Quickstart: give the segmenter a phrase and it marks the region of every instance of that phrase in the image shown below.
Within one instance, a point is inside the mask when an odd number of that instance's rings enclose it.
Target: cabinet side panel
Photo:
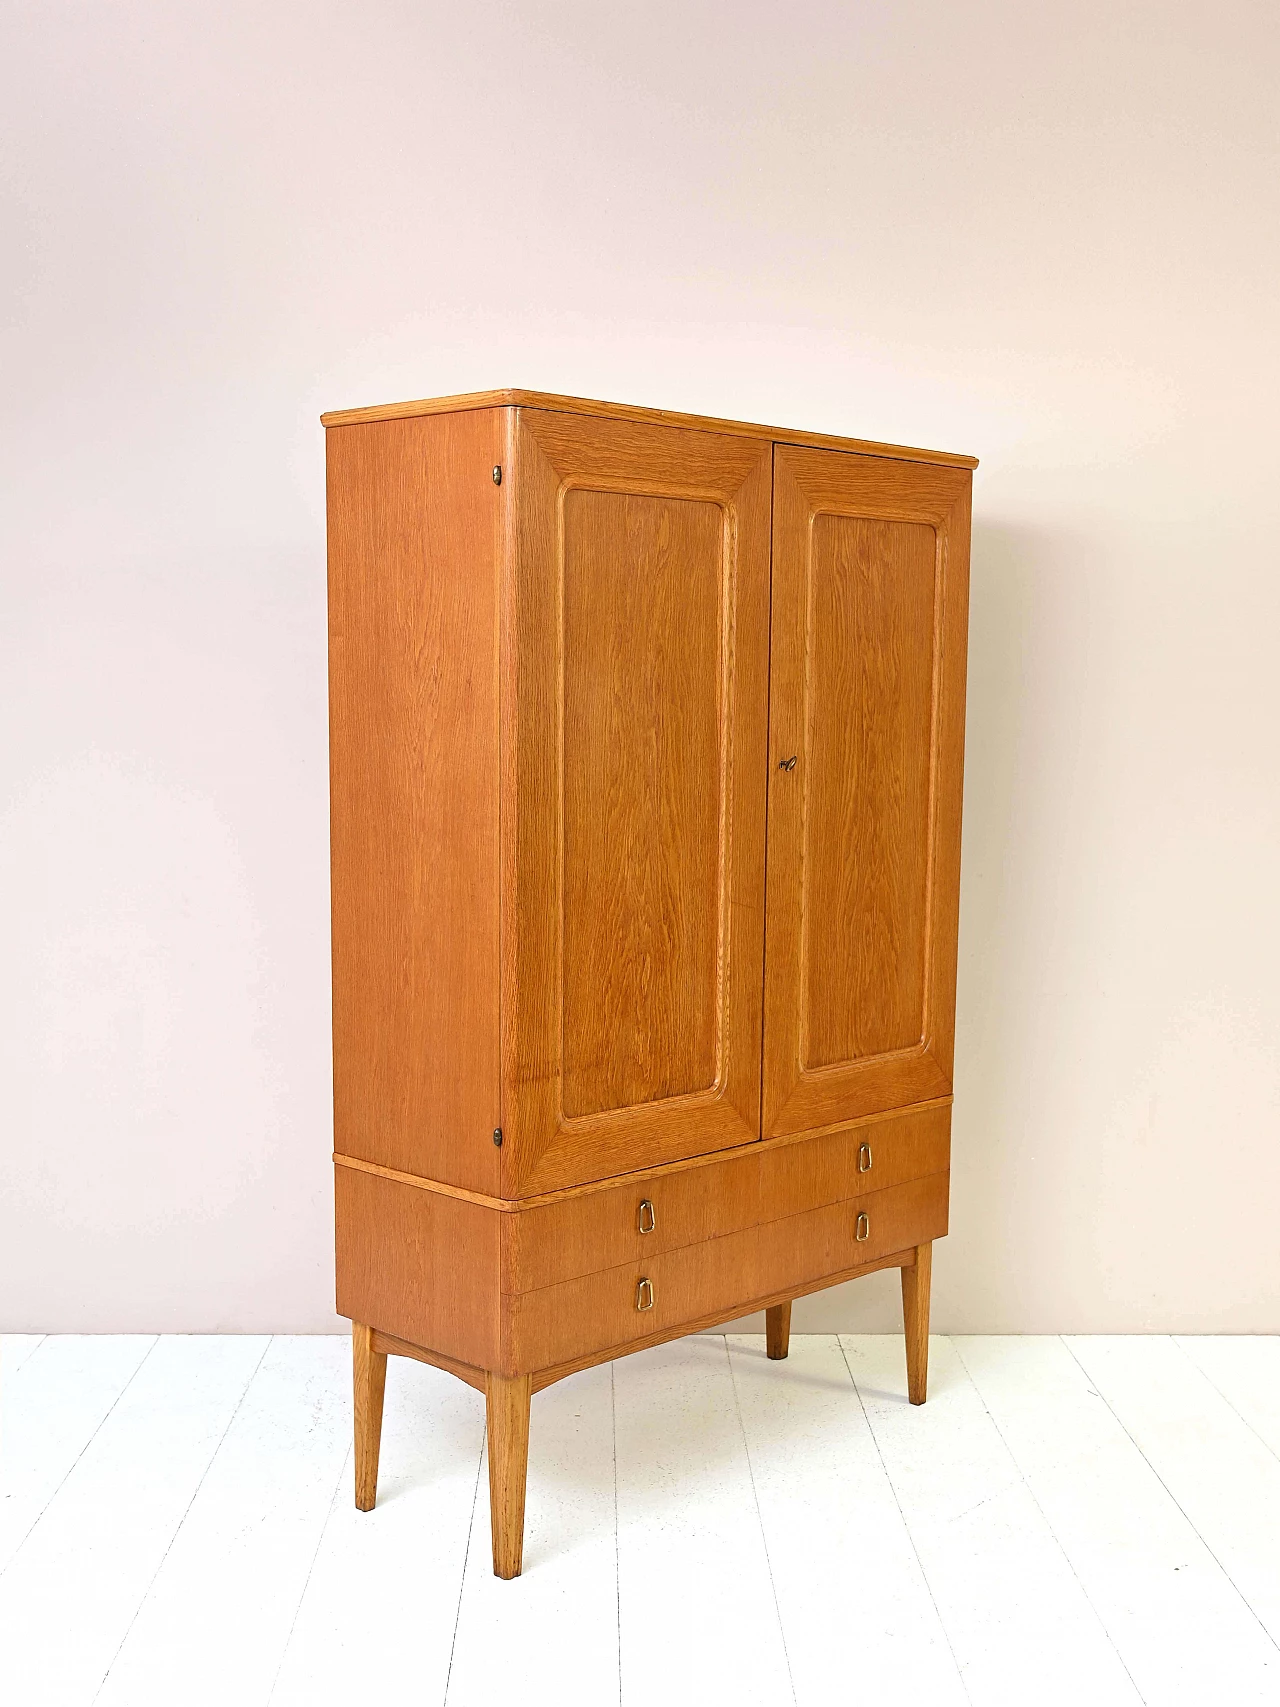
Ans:
[[[499,1303],[501,1212],[338,1165],[335,1169],[337,1312],[394,1336],[482,1368],[496,1367],[499,1359]]]
[[[492,474],[501,457],[501,411],[477,412],[335,428],[328,435],[333,984],[335,1148],[340,1153],[484,1192],[496,1191],[499,1177],[492,1131],[498,1124],[498,564],[502,493]]]

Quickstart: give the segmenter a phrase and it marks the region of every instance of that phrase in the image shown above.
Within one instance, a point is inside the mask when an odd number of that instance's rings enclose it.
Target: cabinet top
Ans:
[[[972,456],[887,444],[834,435],[793,430],[658,409],[517,389],[505,389],[328,412],[320,417],[325,428],[435,414],[514,406],[519,406],[771,440],[782,443],[857,452],[900,459],[975,469],[978,460]]]

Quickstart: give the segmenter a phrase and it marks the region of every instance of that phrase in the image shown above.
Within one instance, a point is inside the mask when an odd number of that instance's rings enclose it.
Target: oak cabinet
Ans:
[[[354,1321],[358,1505],[374,1503],[386,1354],[412,1355],[450,1370],[486,1393],[496,1572],[519,1572],[530,1394],[574,1369],[766,1307],[770,1356],[785,1357],[791,1299],[885,1265],[902,1269],[910,1397],[924,1399],[930,1242],[946,1232],[955,975],[971,458],[512,391],[328,415],[335,1139],[338,1309]]]

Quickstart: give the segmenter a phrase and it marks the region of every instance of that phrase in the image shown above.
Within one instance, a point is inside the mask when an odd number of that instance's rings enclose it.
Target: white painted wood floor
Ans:
[[[569,1378],[534,1399],[524,1578],[504,1585],[490,1575],[482,1400],[471,1389],[422,1365],[390,1361],[378,1510],[359,1515],[351,1502],[349,1344],[344,1338],[9,1337],[0,1349],[0,1699],[9,1707],[225,1707],[393,1704],[761,1704],[865,1702],[1161,1704],[1280,1703],[1280,1338],[935,1338],[928,1405],[908,1407],[899,1338],[795,1336],[787,1363],[769,1364],[761,1339],[704,1335]]]

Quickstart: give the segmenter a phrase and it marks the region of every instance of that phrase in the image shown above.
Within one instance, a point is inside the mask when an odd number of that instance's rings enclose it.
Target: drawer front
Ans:
[[[759,1218],[759,1156],[751,1152],[723,1162],[687,1169],[505,1215],[503,1289],[509,1293],[524,1293],[631,1262],[648,1262],[658,1254],[711,1240],[753,1226]]]
[[[813,1282],[943,1236],[947,1233],[949,1173],[941,1173],[771,1222],[759,1229],[759,1296],[764,1297]]]
[[[726,1319],[737,1306],[761,1295],[757,1282],[758,1229],[750,1229],[504,1299],[507,1316],[511,1368],[533,1372],[671,1329],[723,1310]]]
[[[943,1172],[949,1168],[951,1108],[946,1106],[888,1118],[766,1150],[761,1154],[760,1219],[765,1223]]]

